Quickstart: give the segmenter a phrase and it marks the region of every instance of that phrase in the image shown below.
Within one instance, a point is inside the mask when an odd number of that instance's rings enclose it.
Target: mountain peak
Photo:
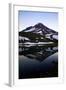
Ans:
[[[34,26],[36,27],[44,27],[44,25],[43,24],[39,22],[39,23]]]

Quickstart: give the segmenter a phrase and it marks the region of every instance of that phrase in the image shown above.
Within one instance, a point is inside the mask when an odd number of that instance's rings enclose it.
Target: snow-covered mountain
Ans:
[[[41,23],[39,23],[33,26],[28,27],[25,29],[19,32],[19,36],[22,37],[24,37],[23,40],[33,42],[47,42],[51,41],[49,42],[54,41],[52,42],[58,41],[58,32],[55,31],[49,28]],[[28,40],[25,40],[26,37]]]
[[[27,32],[39,33],[43,35],[48,34],[57,34],[57,32],[49,28],[41,23],[39,23],[33,26],[31,26],[29,27],[22,31]]]

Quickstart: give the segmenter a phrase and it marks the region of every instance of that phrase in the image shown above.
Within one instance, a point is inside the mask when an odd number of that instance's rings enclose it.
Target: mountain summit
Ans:
[[[34,26],[37,28],[41,28],[45,26],[41,23],[39,23]]]

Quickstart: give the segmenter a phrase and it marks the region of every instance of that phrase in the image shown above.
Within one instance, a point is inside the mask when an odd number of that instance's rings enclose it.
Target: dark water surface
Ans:
[[[51,44],[53,45],[50,44],[48,45],[23,45],[19,46],[19,79],[30,78],[35,78],[50,77],[58,77],[58,48],[56,44]]]

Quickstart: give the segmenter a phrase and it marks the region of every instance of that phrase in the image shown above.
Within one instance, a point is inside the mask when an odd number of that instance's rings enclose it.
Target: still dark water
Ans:
[[[37,78],[48,77],[46,78],[51,77],[58,77],[58,48],[56,44],[51,44],[53,45],[33,45],[35,46],[31,45],[23,45],[19,46],[19,79],[32,78]]]

